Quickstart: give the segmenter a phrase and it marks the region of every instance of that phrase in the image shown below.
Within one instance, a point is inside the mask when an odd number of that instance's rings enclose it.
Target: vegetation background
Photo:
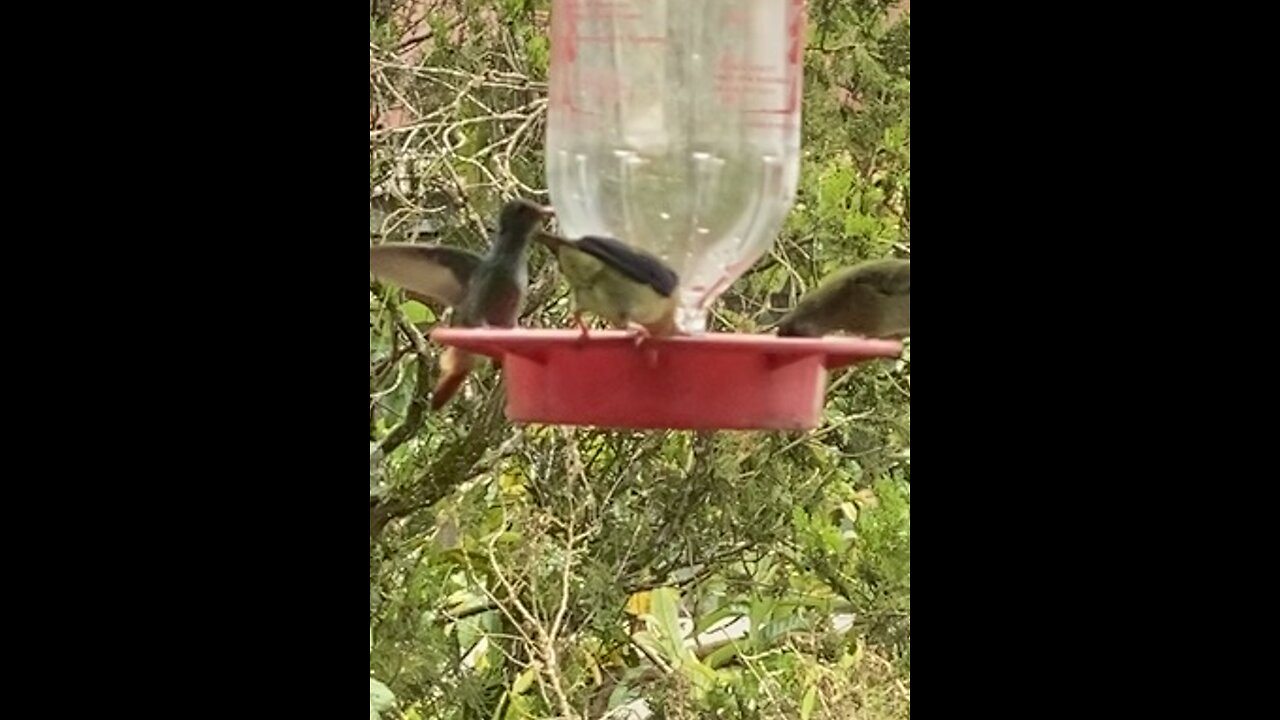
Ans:
[[[497,373],[486,363],[444,412],[424,412],[440,349],[421,338],[436,311],[373,287],[370,298],[370,540],[371,718],[640,718],[908,718],[910,705],[910,345],[900,360],[866,364],[833,376],[821,429],[808,433],[615,432],[553,427],[514,427],[504,421]],[[546,200],[542,142],[546,109],[549,0],[390,0],[370,5],[370,241],[427,237],[479,250],[500,202],[516,194]],[[715,310],[715,327],[752,331],[770,322],[829,271],[862,259],[910,252],[910,0],[810,0],[802,138],[804,154],[798,201],[772,252],[731,288]],[[567,293],[547,252],[533,252],[527,326],[565,325]]]

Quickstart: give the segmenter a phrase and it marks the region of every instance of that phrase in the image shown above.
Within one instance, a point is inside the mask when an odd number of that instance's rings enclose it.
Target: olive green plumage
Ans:
[[[535,236],[556,254],[561,271],[572,288],[575,316],[585,333],[585,325],[581,323],[580,313],[584,311],[600,316],[616,328],[626,329],[633,324],[642,328],[648,335],[659,337],[673,334],[675,330],[676,291],[680,279],[666,264],[652,255],[609,237],[587,236],[574,240],[538,232]]]
[[[887,258],[862,263],[836,272],[829,276],[815,289],[801,298],[797,305],[778,324],[778,336],[783,337],[816,337],[839,332],[871,338],[900,338],[910,334],[910,259]]]

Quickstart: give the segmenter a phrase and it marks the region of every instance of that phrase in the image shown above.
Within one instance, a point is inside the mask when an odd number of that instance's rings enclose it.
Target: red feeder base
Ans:
[[[583,341],[578,330],[527,330],[440,328],[430,334],[436,342],[501,359],[507,396],[506,417],[515,422],[641,429],[751,429],[802,430],[819,426],[828,370],[878,357],[893,358],[901,353],[901,344],[897,341],[838,338],[800,339],[761,335],[714,333],[696,337],[653,339],[637,350],[634,336],[622,331],[594,331]]]

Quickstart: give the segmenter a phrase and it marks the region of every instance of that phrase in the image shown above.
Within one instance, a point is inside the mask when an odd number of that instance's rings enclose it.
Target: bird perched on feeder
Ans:
[[[561,270],[573,290],[574,320],[582,332],[583,340],[588,336],[588,329],[581,316],[585,310],[603,318],[616,328],[636,330],[638,345],[648,337],[664,337],[675,333],[676,290],[679,284],[678,275],[660,259],[611,237],[587,236],[574,240],[539,231],[535,237],[555,253]]]
[[[842,331],[850,334],[876,338],[901,337],[910,334],[910,259],[887,258],[867,262],[838,271],[829,276],[817,288],[806,295],[777,324],[779,337],[816,337]]]
[[[505,204],[500,213],[498,226],[488,253],[483,257],[459,248],[402,243],[384,244],[370,247],[370,271],[377,280],[395,282],[413,299],[440,301],[455,309],[451,325],[465,327],[514,327],[523,305],[528,287],[528,246],[531,235],[545,219],[553,215],[552,209],[523,199],[516,199]],[[433,391],[430,406],[437,411],[453,396],[475,364],[474,355],[450,346],[441,357],[441,375]]]

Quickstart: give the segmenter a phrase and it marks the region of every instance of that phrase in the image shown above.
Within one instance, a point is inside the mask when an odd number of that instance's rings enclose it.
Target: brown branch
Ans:
[[[432,37],[435,32],[431,29],[426,30],[428,31],[407,38],[396,45],[393,50],[394,53],[401,53],[422,42]]]

